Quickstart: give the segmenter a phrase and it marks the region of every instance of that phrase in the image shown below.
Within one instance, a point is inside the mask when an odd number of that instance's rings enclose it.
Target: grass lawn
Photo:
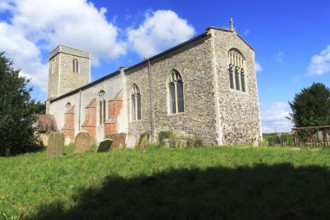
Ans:
[[[46,151],[9,158],[0,158],[0,219],[12,218],[35,219],[329,219],[330,212],[330,149],[303,149],[299,150],[290,148],[214,147],[179,149],[148,148],[144,150],[129,150],[104,153],[89,152],[77,154],[72,154],[72,148],[67,147],[65,156],[60,158],[46,159]]]

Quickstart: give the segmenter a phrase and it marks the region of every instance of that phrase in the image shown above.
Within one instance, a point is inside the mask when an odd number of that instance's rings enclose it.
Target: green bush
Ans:
[[[204,146],[203,141],[202,139],[197,139],[199,138],[195,139],[194,146],[195,147],[203,147]]]
[[[160,131],[158,134],[158,139],[159,143],[162,143],[164,139],[170,139],[174,137],[172,136],[174,136],[172,131]]]
[[[203,145],[203,141],[201,139],[195,138],[189,138],[185,139],[187,140],[187,147],[202,147]]]

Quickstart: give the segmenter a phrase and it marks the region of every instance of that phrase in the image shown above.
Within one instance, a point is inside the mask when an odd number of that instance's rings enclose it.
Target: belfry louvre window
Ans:
[[[79,64],[77,59],[73,59],[73,72],[74,72],[78,73],[79,71]]]
[[[105,92],[102,90],[101,90],[98,95],[99,97],[99,124],[102,125],[103,125],[106,119],[106,107]]]
[[[183,82],[180,73],[176,70],[172,70],[168,86],[169,96],[168,94],[169,100],[169,110],[170,114],[174,114],[182,112],[184,112],[184,103],[183,86]]]
[[[139,88],[135,83],[132,87],[131,98],[131,120],[133,121],[140,120],[141,118],[141,96]]]
[[[229,84],[231,85],[229,85],[231,89],[235,89],[239,91],[246,92],[246,84],[244,68],[245,59],[239,50],[235,49],[231,49],[228,53],[229,69],[228,67]]]

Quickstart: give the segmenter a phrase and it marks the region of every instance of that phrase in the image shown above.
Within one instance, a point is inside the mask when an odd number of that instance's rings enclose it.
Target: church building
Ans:
[[[58,130],[64,133],[67,143],[73,142],[76,135],[82,131],[89,132],[96,144],[110,136],[120,136],[125,146],[131,148],[137,146],[140,140],[141,134],[149,133],[151,142],[156,144],[159,131],[172,131],[175,136],[202,139],[204,144],[213,145],[232,145],[250,143],[261,138],[261,129],[255,63],[255,51],[237,33],[231,23],[230,30],[213,27],[207,28],[205,32],[185,42],[130,67],[124,67],[91,83],[91,58],[88,52],[61,45],[49,54],[49,74],[47,108],[47,113],[55,118]]]

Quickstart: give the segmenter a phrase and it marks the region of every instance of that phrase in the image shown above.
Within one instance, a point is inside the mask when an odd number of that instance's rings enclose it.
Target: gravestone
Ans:
[[[252,143],[253,147],[258,147],[259,145],[259,140],[261,140],[257,137],[255,138],[254,138]]]
[[[74,146],[74,152],[84,152],[90,150],[92,145],[92,140],[90,136],[87,132],[81,132],[76,136]]]
[[[255,140],[254,140],[252,144],[254,148],[255,147],[258,147],[259,145],[259,141]]]
[[[112,139],[111,150],[116,150],[123,149],[125,148],[126,134],[122,133],[123,134],[112,134],[106,135],[106,137],[104,138],[111,139]]]
[[[111,145],[113,141],[114,140],[108,139],[103,140],[105,141],[100,142],[100,143],[96,151],[97,152],[108,152],[110,149]]]
[[[176,142],[176,147],[182,149],[187,147],[187,140],[185,139],[177,139]]]
[[[148,133],[144,133],[140,135],[139,146],[140,148],[144,148],[147,147],[147,146],[149,143],[150,134]]]
[[[162,140],[161,145],[163,147],[168,148],[172,147],[170,145],[170,139],[166,138]]]
[[[47,156],[47,158],[57,157],[59,156],[63,156],[64,152],[64,140],[65,138],[63,133],[57,132],[51,132],[48,139]]]

